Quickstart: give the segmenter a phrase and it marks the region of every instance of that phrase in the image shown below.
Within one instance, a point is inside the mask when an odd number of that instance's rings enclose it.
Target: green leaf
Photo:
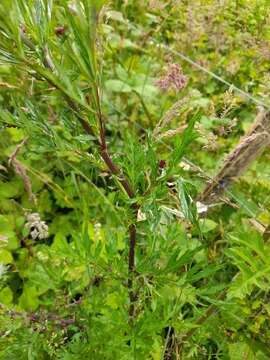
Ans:
[[[180,205],[185,218],[187,220],[193,223],[197,223],[197,209],[193,200],[190,194],[190,185],[193,186],[193,185],[183,179],[180,178],[177,183],[179,194]]]
[[[106,12],[106,16],[110,19],[112,19],[112,20],[124,23],[126,23],[126,20],[124,18],[122,13],[117,11],[111,10]]]
[[[135,91],[141,96],[152,99],[157,96],[158,92],[158,90],[155,86],[147,84],[142,84],[142,85],[134,87],[133,88],[134,92]]]
[[[0,249],[0,263],[7,264],[13,263],[13,259],[12,254],[8,251],[4,249]]]
[[[200,228],[202,233],[207,233],[217,228],[218,224],[214,221],[210,219],[204,218],[206,219],[201,219],[199,220]]]
[[[106,298],[106,304],[111,308],[115,310],[116,309],[119,307],[119,294],[117,293],[110,293],[112,294],[108,294]]]
[[[7,129],[8,133],[11,135],[12,139],[16,142],[22,141],[25,137],[25,134],[23,130],[18,128],[13,127],[13,128],[11,127]]]
[[[3,305],[8,305],[12,303],[13,298],[13,294],[10,288],[8,287],[4,287],[0,292],[0,303],[5,304]]]
[[[194,126],[197,120],[199,119],[200,115],[198,112],[196,115],[192,117],[188,124],[188,126],[185,130],[183,134],[181,135],[176,136],[174,143],[173,151],[170,157],[170,160],[169,167],[168,171],[171,172],[174,166],[179,163],[184,155],[187,151],[187,149],[190,144],[195,138],[195,136],[193,132]]]
[[[9,181],[11,182],[3,183],[0,182],[0,197],[3,198],[12,198],[16,197],[19,194],[18,183],[15,187],[15,181],[13,182]],[[1,223],[1,218],[0,221]],[[0,230],[1,232],[1,227]]]
[[[22,309],[26,310],[30,310],[33,311],[37,309],[39,305],[39,303],[37,291],[35,287],[28,285],[30,284],[25,284],[23,290],[23,292],[19,299],[19,305]]]
[[[256,360],[256,356],[251,349],[247,343],[241,342],[237,342],[239,343],[229,344],[229,352],[230,360],[244,360],[242,359],[251,360]]]
[[[123,93],[127,93],[132,92],[132,88],[126,83],[123,82],[123,81],[115,79],[110,80],[106,81],[105,85],[107,90],[113,92]]]

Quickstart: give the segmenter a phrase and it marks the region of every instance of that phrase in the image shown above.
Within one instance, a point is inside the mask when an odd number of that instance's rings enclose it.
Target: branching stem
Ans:
[[[97,107],[97,111],[96,114],[99,125],[99,139],[94,142],[99,147],[100,155],[112,174],[117,176],[125,191],[130,200],[135,197],[135,193],[128,179],[124,176],[122,171],[117,164],[115,164],[109,153],[106,141],[105,124],[105,120],[101,108],[100,93],[98,85],[96,81],[94,85],[95,92],[94,94]],[[135,308],[134,303],[136,300],[136,295],[133,288],[133,279],[135,271],[135,258],[136,238],[137,234],[136,223],[138,209],[138,205],[133,203],[131,207],[133,215],[133,220],[129,228],[129,244],[128,267],[129,274],[128,283],[130,306],[129,313],[132,318],[135,314]],[[80,114],[77,104],[66,94],[64,94],[68,104],[74,113],[86,133],[90,135],[94,135],[92,127]],[[54,70],[54,66],[48,48],[44,48],[45,55],[43,59],[43,65],[48,69],[52,71]],[[35,48],[31,41],[22,33],[21,32],[22,41],[33,50]],[[61,91],[56,84],[51,84],[56,88]],[[51,83],[49,79],[45,79],[50,83]]]
[[[99,133],[100,140],[99,144],[100,150],[100,154],[102,158],[106,164],[111,173],[118,176],[119,180],[128,196],[131,200],[135,197],[135,193],[128,179],[123,175],[122,171],[117,164],[115,164],[113,160],[108,151],[106,140],[105,127],[105,120],[101,110],[100,99],[100,94],[99,89],[97,84],[95,92],[98,111],[97,110],[97,115],[99,124],[99,128],[100,134]],[[135,270],[135,258],[136,240],[137,232],[136,225],[136,221],[138,209],[138,206],[135,202],[131,207],[133,214],[133,220],[129,228],[129,245],[128,266],[128,270],[129,274],[128,283],[130,305],[129,312],[130,320],[134,317],[136,312],[135,309],[135,303],[137,296],[134,290],[133,281]]]

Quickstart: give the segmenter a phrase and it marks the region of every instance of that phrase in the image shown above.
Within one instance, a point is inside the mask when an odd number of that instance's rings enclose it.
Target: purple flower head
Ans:
[[[172,90],[176,92],[182,89],[186,86],[187,82],[187,76],[184,75],[182,69],[180,65],[171,61],[173,60],[169,58],[168,60],[168,64],[165,70],[165,74],[155,82],[156,86],[160,89],[162,90],[166,90],[168,93],[171,89]]]

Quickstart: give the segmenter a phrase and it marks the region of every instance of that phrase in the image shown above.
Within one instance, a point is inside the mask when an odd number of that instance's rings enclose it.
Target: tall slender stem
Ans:
[[[135,197],[135,193],[129,181],[123,174],[121,170],[117,164],[115,164],[112,158],[109,153],[106,141],[105,126],[105,119],[103,115],[101,110],[100,99],[100,94],[99,89],[96,83],[95,92],[96,100],[98,109],[97,114],[99,125],[99,139],[100,154],[112,174],[118,176],[119,180],[128,196],[131,200]],[[128,269],[129,275],[128,279],[129,301],[130,299],[129,315],[131,319],[135,316],[135,303],[137,296],[136,292],[134,290],[133,281],[135,270],[135,260],[136,238],[137,236],[136,221],[138,209],[138,205],[136,203],[131,205],[133,216],[132,222],[129,226],[129,244],[128,265]]]
[[[136,228],[135,224],[131,224],[129,227],[130,239],[128,264],[129,276],[128,282],[129,294],[130,303],[129,314],[132,319],[135,315],[135,303],[137,296],[133,288],[133,278],[135,270],[135,257],[136,237]]]

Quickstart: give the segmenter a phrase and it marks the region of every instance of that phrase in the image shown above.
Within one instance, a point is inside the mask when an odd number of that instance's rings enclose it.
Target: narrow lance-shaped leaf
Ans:
[[[175,165],[180,162],[182,158],[187,151],[187,149],[189,145],[195,138],[195,136],[193,132],[194,126],[196,122],[199,118],[201,114],[197,112],[191,119],[189,122],[188,126],[185,130],[182,135],[177,136],[175,141],[174,144],[174,148],[170,158],[168,173],[170,173]]]

